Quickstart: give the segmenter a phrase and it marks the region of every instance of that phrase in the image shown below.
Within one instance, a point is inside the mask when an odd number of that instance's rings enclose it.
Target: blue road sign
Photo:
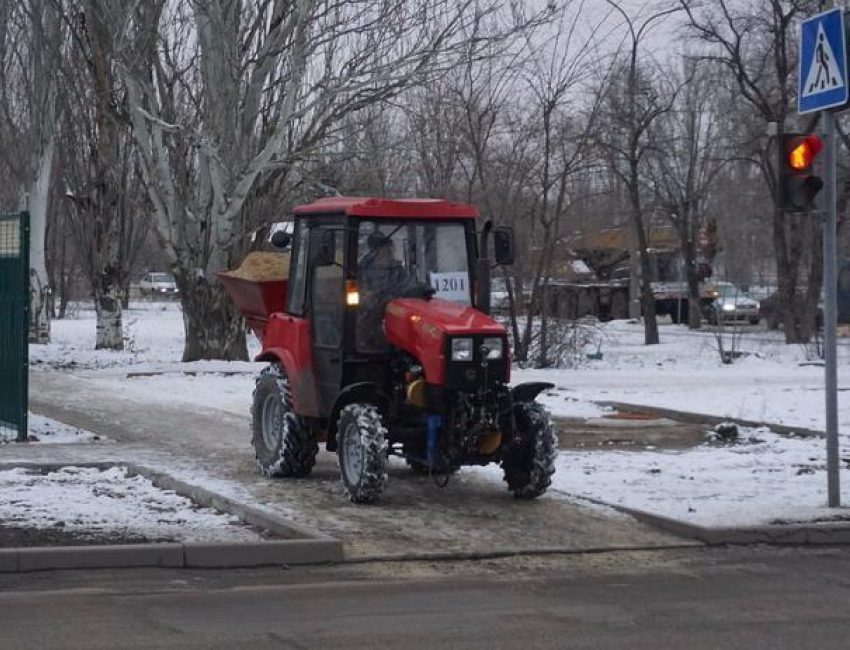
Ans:
[[[805,19],[801,26],[798,97],[798,112],[802,114],[837,107],[848,102],[847,62],[843,14],[842,9],[834,9]]]

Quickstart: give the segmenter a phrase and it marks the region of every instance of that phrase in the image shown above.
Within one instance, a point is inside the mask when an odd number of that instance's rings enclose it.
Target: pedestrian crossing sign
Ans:
[[[847,58],[843,14],[842,9],[834,9],[811,17],[802,22],[801,27],[798,97],[798,112],[802,114],[834,108],[846,104],[848,100]]]

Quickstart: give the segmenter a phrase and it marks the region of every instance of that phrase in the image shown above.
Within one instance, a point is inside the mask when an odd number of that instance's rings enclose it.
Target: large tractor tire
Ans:
[[[318,450],[318,443],[302,419],[293,412],[291,390],[285,373],[279,365],[273,364],[263,370],[256,382],[253,398],[252,413],[252,442],[257,463],[262,473],[271,477],[303,477],[309,474],[313,468]]]
[[[555,471],[555,462],[558,452],[558,441],[553,429],[549,412],[543,405],[535,402],[528,402],[515,405],[515,421],[522,439],[520,444],[508,450],[503,461],[504,479],[516,498],[525,499],[532,499],[544,494],[551,483],[551,477]]]
[[[376,407],[370,404],[355,403],[346,406],[341,410],[337,429],[338,443],[337,448],[342,482],[347,495],[352,502],[362,504],[374,502],[382,492],[387,481],[388,448],[387,431],[382,422],[381,416]]]

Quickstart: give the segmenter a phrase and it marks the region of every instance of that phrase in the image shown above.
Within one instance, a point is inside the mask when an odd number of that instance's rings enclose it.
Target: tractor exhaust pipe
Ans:
[[[491,312],[491,272],[492,264],[489,258],[489,237],[494,225],[491,220],[487,220],[484,225],[480,235],[480,255],[476,262],[476,308],[489,316]]]

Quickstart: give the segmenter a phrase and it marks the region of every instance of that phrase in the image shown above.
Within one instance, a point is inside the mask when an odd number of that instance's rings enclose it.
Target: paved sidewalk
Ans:
[[[694,544],[691,540],[668,533],[606,508],[581,505],[550,496],[529,503],[513,499],[503,486],[460,472],[445,490],[437,487],[428,478],[413,474],[400,463],[392,463],[388,488],[379,505],[355,507],[342,494],[335,456],[322,450],[312,476],[301,480],[269,480],[256,473],[249,438],[249,418],[218,411],[124,400],[116,403],[98,380],[65,373],[40,371],[31,373],[31,409],[37,413],[107,436],[111,442],[93,445],[37,445],[0,447],[0,461],[77,462],[100,460],[136,462],[312,528],[344,541],[346,558],[465,555],[472,556],[509,550],[536,552],[665,547]]]

